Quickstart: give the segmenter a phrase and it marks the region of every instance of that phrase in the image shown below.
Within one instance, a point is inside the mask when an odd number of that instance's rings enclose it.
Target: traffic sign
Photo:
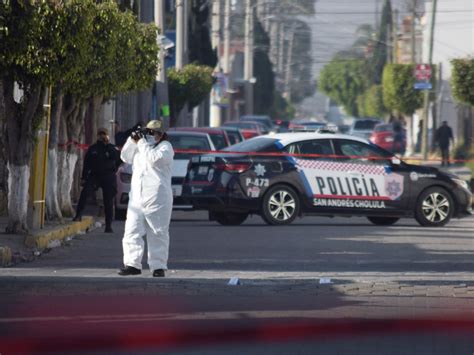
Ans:
[[[432,84],[429,82],[416,82],[414,85],[414,89],[421,90],[431,90],[432,88]]]
[[[430,80],[432,71],[431,70],[431,66],[428,64],[417,64],[415,70],[415,77],[417,81],[426,81]]]

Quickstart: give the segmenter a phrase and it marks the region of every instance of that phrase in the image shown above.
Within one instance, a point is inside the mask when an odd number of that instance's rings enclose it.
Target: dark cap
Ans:
[[[98,128],[97,134],[105,133],[103,134],[107,135],[109,134],[107,129],[103,127],[99,127],[101,128]]]

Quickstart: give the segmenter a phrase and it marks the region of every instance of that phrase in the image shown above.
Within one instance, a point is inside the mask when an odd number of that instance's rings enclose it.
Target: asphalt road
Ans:
[[[121,241],[123,222],[114,222],[114,234],[103,234],[101,228],[77,237],[62,247],[53,249],[31,262],[0,270],[0,332],[8,330],[14,338],[25,329],[36,339],[50,338],[49,344],[58,344],[54,339],[80,334],[85,338],[93,329],[95,335],[104,330],[119,337],[132,334],[140,341],[152,330],[160,329],[161,343],[172,347],[167,350],[181,352],[173,348],[178,338],[188,353],[295,353],[314,353],[315,349],[325,353],[383,354],[387,353],[458,354],[474,354],[474,343],[470,336],[474,331],[474,218],[453,221],[446,227],[433,229],[419,227],[413,220],[402,220],[390,227],[373,226],[364,218],[326,218],[306,217],[289,226],[269,227],[257,215],[238,227],[224,227],[208,221],[204,212],[176,212],[172,219],[169,270],[165,279],[152,278],[144,262],[144,273],[137,277],[120,277],[116,273],[121,264]],[[227,284],[231,277],[239,277],[239,285],[231,286]],[[383,322],[361,326],[361,320]],[[203,343],[212,347],[196,349],[195,343]],[[263,337],[269,344],[260,348]],[[107,342],[100,350],[113,346]],[[427,319],[434,321],[412,324]],[[42,350],[58,350],[53,347]]]

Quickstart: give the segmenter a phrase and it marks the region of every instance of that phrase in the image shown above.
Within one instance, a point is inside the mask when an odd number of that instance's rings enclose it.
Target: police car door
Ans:
[[[306,192],[304,202],[305,209],[324,213],[325,208],[315,208],[314,201],[315,195],[317,191],[316,179],[320,170],[325,168],[334,158],[335,152],[332,143],[330,139],[314,139],[294,143],[287,147],[286,151],[295,155],[292,159],[292,163],[295,165],[302,183]]]
[[[353,214],[366,214],[372,211],[378,214],[389,214],[395,210],[405,209],[408,192],[408,183],[406,179],[406,173],[400,169],[392,166],[390,155],[378,147],[359,141],[347,139],[334,139],[333,143],[337,158],[332,162],[324,167],[316,178],[316,184],[315,205],[321,204],[334,205],[338,208]]]

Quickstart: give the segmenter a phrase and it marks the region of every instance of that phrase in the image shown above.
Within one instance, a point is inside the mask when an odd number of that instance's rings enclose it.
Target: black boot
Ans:
[[[105,233],[113,233],[113,228],[112,230],[111,226],[106,226],[105,229]]]
[[[83,221],[82,220],[82,216],[80,215],[76,215],[72,220],[72,221],[77,222]]]
[[[165,273],[163,269],[157,269],[153,271],[153,277],[165,277]]]
[[[137,275],[141,274],[141,270],[130,266],[125,266],[119,270],[118,274],[122,276]]]

